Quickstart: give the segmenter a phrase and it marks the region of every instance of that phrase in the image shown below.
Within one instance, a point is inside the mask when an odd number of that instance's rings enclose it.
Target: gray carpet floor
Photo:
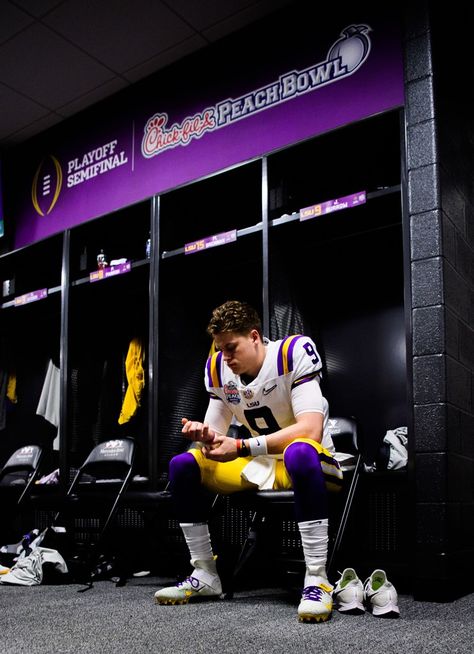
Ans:
[[[414,601],[410,595],[400,595],[399,602],[401,615],[399,619],[376,618],[367,613],[359,616],[343,615],[335,612],[328,622],[319,624],[305,624],[297,622],[296,611],[297,599],[289,592],[278,589],[247,590],[236,593],[234,599],[203,602],[181,606],[158,606],[153,603],[153,592],[170,581],[161,578],[145,577],[131,580],[122,588],[109,581],[98,581],[87,592],[78,592],[81,586],[72,584],[59,586],[45,585],[30,587],[0,586],[0,653],[7,654],[27,653],[31,654],[128,653],[183,653],[218,652],[224,654],[246,654],[302,652],[322,652],[330,654],[366,652],[370,654],[411,653],[469,653],[474,651],[474,593],[447,604]]]

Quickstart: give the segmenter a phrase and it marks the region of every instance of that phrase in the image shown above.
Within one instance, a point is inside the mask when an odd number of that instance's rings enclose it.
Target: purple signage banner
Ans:
[[[192,254],[203,250],[233,242],[237,240],[237,231],[236,229],[211,236],[192,242],[185,244],[185,255]]]
[[[52,140],[39,152],[30,153],[21,168],[20,191],[15,188],[15,247],[21,247],[96,217],[109,213],[197,179],[339,127],[404,105],[402,42],[397,21],[387,16],[358,17],[356,7],[351,10],[352,23],[343,21],[334,28],[316,31],[302,24],[299,45],[282,51],[281,42],[269,44],[273,51],[261,68],[241,71],[238,78],[218,76],[213,69],[195,69],[201,83],[193,86],[203,97],[187,91],[186,84],[193,84],[192,60],[176,84],[176,93],[166,93],[166,85],[157,90],[152,85],[145,100],[128,103],[128,116],[113,110],[103,124],[71,132],[71,139]]]
[[[110,266],[90,273],[89,278],[90,282],[94,282],[113,277],[122,274],[130,272],[131,268],[131,262],[128,262],[120,264],[114,266]]]
[[[48,294],[47,288],[43,288],[38,290],[27,293],[20,296],[15,297],[15,306],[20,306],[46,298]]]
[[[357,193],[340,198],[327,201],[304,208],[300,210],[300,221],[304,221],[315,217],[358,206],[366,203],[366,191],[362,191]]]

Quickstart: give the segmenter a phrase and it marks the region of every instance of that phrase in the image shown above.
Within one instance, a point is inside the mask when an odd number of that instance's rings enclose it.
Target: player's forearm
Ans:
[[[257,438],[257,442],[250,439],[244,439],[244,448],[247,447],[250,454],[254,454],[266,453],[262,450],[266,447],[267,454],[277,454],[282,453],[287,445],[294,441],[297,437],[302,437],[321,442],[323,433],[323,421],[324,419],[322,414],[303,414],[296,423],[271,434]]]

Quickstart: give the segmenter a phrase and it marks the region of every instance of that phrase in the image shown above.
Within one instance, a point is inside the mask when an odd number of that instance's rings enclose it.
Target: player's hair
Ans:
[[[207,333],[212,336],[225,332],[234,332],[240,334],[248,334],[252,329],[256,329],[262,338],[262,327],[261,320],[256,310],[247,303],[235,300],[231,300],[224,303],[213,310],[210,322],[207,327]]]

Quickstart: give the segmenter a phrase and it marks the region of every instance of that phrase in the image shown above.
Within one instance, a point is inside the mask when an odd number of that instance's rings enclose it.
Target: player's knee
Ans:
[[[320,468],[319,454],[311,444],[303,442],[294,442],[287,447],[284,454],[284,464],[290,476],[297,474],[301,475],[314,473],[315,469]]]
[[[174,484],[178,483],[182,480],[188,480],[190,476],[199,475],[199,467],[193,455],[187,452],[172,457],[169,466],[169,478],[171,483]]]

